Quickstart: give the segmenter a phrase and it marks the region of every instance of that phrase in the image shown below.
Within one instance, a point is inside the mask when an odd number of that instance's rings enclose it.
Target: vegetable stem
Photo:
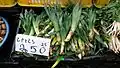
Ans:
[[[65,40],[66,42],[70,41],[70,40],[76,29],[79,23],[82,10],[82,9],[78,4],[73,8],[72,15],[72,23],[70,31],[67,36]]]

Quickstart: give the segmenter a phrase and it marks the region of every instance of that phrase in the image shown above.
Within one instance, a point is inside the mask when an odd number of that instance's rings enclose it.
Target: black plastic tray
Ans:
[[[33,61],[56,61],[56,58],[53,59],[50,59],[48,60],[46,59],[46,57],[39,56],[39,58],[37,60],[35,60],[35,58],[32,57],[30,58],[30,57],[29,58],[22,55],[16,55],[16,54],[14,54],[14,44],[13,44],[13,49],[12,49],[13,54],[10,55],[12,56],[12,59],[16,60],[16,61],[24,61],[24,60],[29,60],[30,61],[30,60],[33,60]],[[108,59],[111,59],[111,61],[116,59],[116,56],[118,60],[120,57],[117,55],[113,53],[111,54],[111,52],[109,52],[110,56],[107,54],[102,56],[88,56],[88,57],[83,57],[82,60],[95,60],[95,59],[98,59],[98,60],[108,60]],[[44,8],[42,7],[40,8],[40,7],[20,7],[20,6],[17,6],[17,9],[19,7],[19,12],[18,13],[19,13],[25,10],[25,9],[28,9],[29,10],[29,9],[33,9],[35,11],[35,13],[40,13],[41,11],[44,11]],[[79,61],[79,59],[78,58],[68,58],[68,57],[65,57],[64,61]],[[16,34],[18,33],[18,30]],[[19,29],[17,28],[17,29]],[[112,58],[114,58],[112,59]],[[18,14],[19,15],[19,14]]]

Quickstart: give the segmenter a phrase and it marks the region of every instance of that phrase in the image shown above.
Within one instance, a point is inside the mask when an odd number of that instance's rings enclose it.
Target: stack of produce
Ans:
[[[4,22],[3,23],[2,19],[0,19],[0,41],[1,43],[6,33],[6,26]]]
[[[4,37],[6,34],[6,25],[4,21],[3,22],[2,18],[0,18],[0,42],[2,42],[4,38]]]
[[[39,14],[34,13],[33,9],[29,11],[25,10],[25,12],[20,14],[20,25],[19,25],[21,30],[20,30],[23,34],[27,35],[49,38],[51,38],[51,42],[50,55],[48,58],[50,59],[54,57],[58,57],[57,61],[56,62],[52,67],[54,68],[58,63],[59,61],[64,60],[65,57],[70,57],[82,59],[82,57],[94,55],[103,55],[106,51],[111,49],[112,50],[116,53],[119,53],[120,49],[119,45],[120,43],[119,37],[120,31],[120,26],[119,28],[120,22],[119,24],[120,18],[120,2],[117,0],[113,0],[115,1],[112,1],[106,6],[100,9],[99,9],[94,6],[90,8],[83,8],[77,4],[78,5],[70,5],[67,7],[63,9],[58,5],[56,5],[52,7],[51,6],[47,7],[45,5],[45,11],[44,11]]]
[[[0,17],[0,47],[5,43],[8,37],[9,31],[9,26],[7,21],[2,17]]]

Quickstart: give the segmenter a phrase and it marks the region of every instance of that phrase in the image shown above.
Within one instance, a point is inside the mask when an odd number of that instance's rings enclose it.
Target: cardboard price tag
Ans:
[[[26,35],[21,34],[17,34],[16,36],[15,43],[15,51],[24,52],[30,53],[33,54],[41,55],[45,56],[49,56],[50,43],[51,39],[38,37]]]

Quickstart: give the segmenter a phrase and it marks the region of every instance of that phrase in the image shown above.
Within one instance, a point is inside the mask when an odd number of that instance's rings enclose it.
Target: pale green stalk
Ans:
[[[70,40],[76,29],[79,23],[82,10],[82,8],[77,4],[74,8],[72,14],[72,23],[71,28],[65,40],[67,42]]]
[[[33,27],[31,25],[31,30],[29,34],[31,36],[33,36],[35,32]]]
[[[51,21],[42,31],[40,31],[39,35],[41,35],[45,34],[48,30],[50,27],[51,29],[52,23]]]
[[[61,40],[59,30],[60,32],[60,28],[58,22],[59,22],[57,18],[56,13],[57,10],[55,8],[57,7],[52,8],[50,7],[46,8],[48,7],[45,7],[45,10],[49,18],[52,22],[54,26],[54,29],[57,34],[56,33],[57,37],[57,40],[60,41]]]
[[[39,25],[40,21],[41,17],[40,19],[41,16],[40,15],[38,16],[35,18],[34,17],[32,22],[34,29],[37,36],[39,35]]]

